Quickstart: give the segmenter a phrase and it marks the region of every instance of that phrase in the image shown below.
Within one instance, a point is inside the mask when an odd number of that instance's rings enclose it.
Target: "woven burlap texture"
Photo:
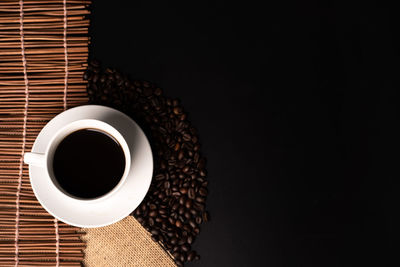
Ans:
[[[86,244],[84,263],[86,267],[163,267],[176,267],[172,259],[159,244],[152,241],[149,233],[132,217],[130,216],[119,222],[105,227],[98,228],[82,229],[86,233],[83,238]]]

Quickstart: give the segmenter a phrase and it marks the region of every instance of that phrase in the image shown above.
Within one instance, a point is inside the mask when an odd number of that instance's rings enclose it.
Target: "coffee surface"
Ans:
[[[62,190],[76,197],[89,199],[101,196],[112,190],[119,182],[125,170],[125,156],[121,146],[114,138],[103,132],[92,129],[84,129],[73,132],[62,140],[56,149],[53,160],[53,169],[55,178]]]

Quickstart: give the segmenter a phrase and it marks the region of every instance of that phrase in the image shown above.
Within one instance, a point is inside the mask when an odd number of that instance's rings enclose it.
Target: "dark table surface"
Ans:
[[[102,61],[103,65],[115,67],[135,78],[156,82],[169,96],[181,98],[190,119],[199,130],[203,153],[208,159],[210,194],[207,203],[212,219],[204,228],[194,246],[203,258],[187,266],[270,266],[399,266],[399,200],[398,141],[397,90],[399,86],[399,28],[396,8],[382,8],[376,3],[351,6],[329,1],[301,1],[297,4],[282,3],[280,7],[267,1],[265,7],[249,1],[237,4],[226,1],[128,1],[93,1],[91,55]]]

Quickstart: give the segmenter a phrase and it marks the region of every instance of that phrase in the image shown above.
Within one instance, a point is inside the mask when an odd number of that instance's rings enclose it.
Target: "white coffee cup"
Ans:
[[[72,225],[83,227],[97,227],[111,224],[129,215],[142,201],[150,186],[153,168],[153,162],[151,150],[148,140],[138,125],[126,115],[114,109],[96,105],[87,105],[70,109],[58,115],[49,122],[42,130],[35,141],[32,151],[24,154],[24,162],[28,164],[31,184],[34,192],[39,201],[48,212],[60,220]],[[69,194],[59,185],[53,171],[52,162],[57,147],[63,139],[72,133],[82,129],[93,129],[105,133],[115,139],[121,145],[125,158],[125,169],[119,183],[107,193],[96,198],[84,199]]]
[[[53,135],[52,139],[50,140],[45,153],[39,153],[29,152],[24,154],[24,162],[30,165],[34,165],[45,169],[55,186],[63,193],[73,198],[80,199],[84,201],[100,201],[108,197],[117,191],[123,184],[129,172],[131,164],[131,159],[129,147],[124,138],[119,132],[118,130],[103,121],[91,119],[84,119],[72,122],[66,125]],[[122,176],[118,184],[106,194],[95,198],[88,199],[84,199],[71,195],[64,190],[58,183],[53,171],[53,158],[57,147],[63,139],[72,133],[84,129],[91,129],[106,133],[117,141],[124,152],[125,160],[125,168]]]

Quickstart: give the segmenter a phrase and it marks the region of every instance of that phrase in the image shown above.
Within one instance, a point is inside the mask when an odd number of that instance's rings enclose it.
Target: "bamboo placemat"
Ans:
[[[0,7],[0,266],[81,266],[84,245],[79,229],[57,221],[44,210],[35,198],[30,185],[28,173],[28,166],[23,163],[23,154],[30,150],[37,135],[45,124],[53,117],[67,108],[87,103],[86,83],[83,79],[83,73],[87,66],[88,46],[88,30],[89,22],[87,18],[89,1],[81,0],[20,0],[0,0]]]

